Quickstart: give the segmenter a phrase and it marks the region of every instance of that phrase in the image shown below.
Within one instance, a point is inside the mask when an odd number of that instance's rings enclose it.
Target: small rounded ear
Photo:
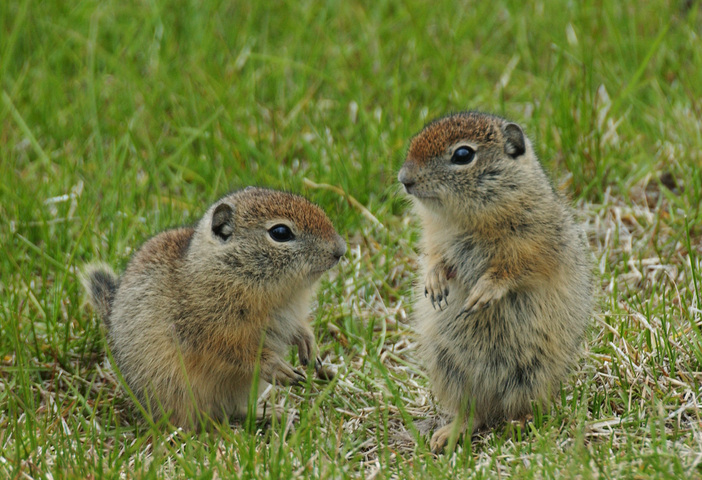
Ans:
[[[520,126],[514,123],[508,123],[503,128],[503,132],[505,140],[505,153],[513,158],[517,158],[525,153],[525,136]]]
[[[212,216],[212,222],[211,227],[213,235],[220,238],[223,241],[228,240],[234,232],[233,219],[234,211],[232,206],[226,203],[220,203],[215,209]]]

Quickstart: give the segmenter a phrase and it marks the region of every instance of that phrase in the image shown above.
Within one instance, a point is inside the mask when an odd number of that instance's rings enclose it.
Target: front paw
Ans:
[[[459,316],[464,315],[469,315],[477,311],[488,307],[495,302],[503,297],[507,292],[507,288],[497,284],[485,277],[481,277],[472,289],[468,298]]]
[[[283,385],[298,385],[306,381],[306,375],[304,371],[294,368],[287,362],[279,358],[273,358],[261,367],[261,377],[269,383],[275,383]]]
[[[448,306],[449,285],[448,281],[455,276],[455,272],[443,263],[439,262],[428,269],[425,279],[425,297],[429,298],[434,309],[438,306],[441,311],[443,309],[442,302],[443,300],[444,306]]]
[[[314,358],[315,366],[316,371],[321,364],[321,360],[316,357],[318,350],[316,342],[311,331],[305,329],[300,331],[300,333],[294,337],[293,342],[298,348],[298,354],[301,365],[306,366],[311,362],[309,361]]]

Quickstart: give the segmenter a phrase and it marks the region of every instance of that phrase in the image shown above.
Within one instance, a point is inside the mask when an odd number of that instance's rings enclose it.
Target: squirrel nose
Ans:
[[[344,240],[341,236],[338,236],[336,244],[333,253],[334,256],[338,259],[339,259],[346,254],[347,248],[346,242]]]
[[[411,193],[410,190],[414,185],[415,181],[414,178],[409,172],[407,166],[404,166],[397,175],[397,179],[405,186],[405,190],[407,193]]]
[[[414,185],[415,184],[415,180],[410,174],[406,166],[404,165],[398,174],[398,180],[404,185],[406,189]]]

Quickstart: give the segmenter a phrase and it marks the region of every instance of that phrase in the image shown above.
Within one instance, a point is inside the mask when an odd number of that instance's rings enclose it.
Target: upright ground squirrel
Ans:
[[[547,403],[575,361],[591,314],[593,299],[590,257],[584,235],[575,222],[567,201],[553,188],[521,127],[496,116],[475,112],[464,112],[436,119],[412,139],[405,162],[397,177],[413,200],[413,206],[423,225],[424,283],[418,286],[415,316],[422,359],[439,402],[456,416],[454,422],[436,431],[431,440],[432,451],[442,451],[452,432],[465,430],[472,410],[472,431],[506,419],[523,419],[532,412],[532,402]]]

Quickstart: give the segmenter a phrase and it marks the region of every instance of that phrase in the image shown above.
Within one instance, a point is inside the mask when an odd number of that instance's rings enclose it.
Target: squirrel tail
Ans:
[[[117,289],[119,283],[119,279],[112,269],[106,264],[99,263],[89,265],[84,269],[81,275],[81,281],[85,289],[88,294],[90,303],[97,312],[108,330],[111,326],[110,318],[114,299]]]

